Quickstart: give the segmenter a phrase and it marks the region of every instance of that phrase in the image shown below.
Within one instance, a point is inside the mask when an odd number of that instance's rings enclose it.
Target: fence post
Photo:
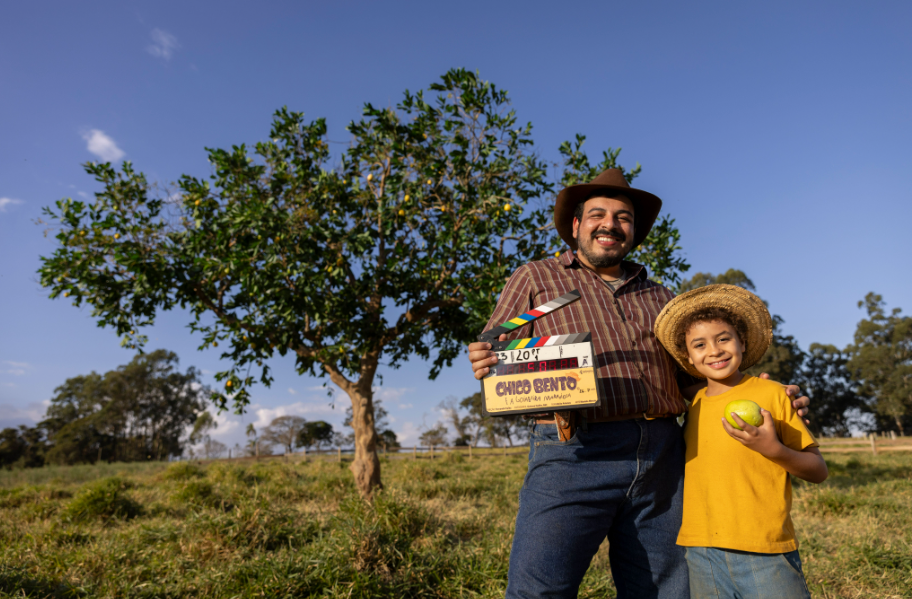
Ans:
[[[896,438],[896,436],[895,431],[890,431],[891,440],[895,440]]]
[[[871,447],[873,455],[876,456],[877,454],[875,435],[872,434],[870,438],[871,443]]]
[[[307,450],[305,446],[303,449],[303,462],[307,463]]]
[[[471,460],[472,456],[472,445],[469,445],[469,457]]]
[[[430,445],[430,459],[433,460],[434,458],[434,445]]]
[[[413,459],[416,460],[417,460],[417,446],[414,446],[413,451]]]
[[[503,454],[505,458],[507,455],[507,445],[503,446]]]
[[[340,464],[342,461],[342,452],[341,447],[338,447],[337,450],[337,460]]]

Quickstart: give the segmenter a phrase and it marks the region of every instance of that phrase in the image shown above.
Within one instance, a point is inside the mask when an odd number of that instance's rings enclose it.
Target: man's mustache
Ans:
[[[615,238],[621,242],[625,242],[628,238],[626,236],[621,230],[614,228],[607,230],[601,229],[593,233],[591,237],[593,240],[599,236],[610,236]]]

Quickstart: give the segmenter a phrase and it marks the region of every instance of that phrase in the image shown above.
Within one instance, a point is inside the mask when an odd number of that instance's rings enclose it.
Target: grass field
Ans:
[[[383,459],[385,490],[371,507],[356,498],[347,465],[330,460],[249,462],[113,464],[0,472],[0,597],[503,597],[518,491],[527,467],[525,453],[473,457],[455,454],[435,459]],[[794,510],[806,575],[815,597],[912,597],[912,452],[825,453],[831,476],[823,486],[796,483]],[[590,567],[580,597],[614,597],[604,546]]]

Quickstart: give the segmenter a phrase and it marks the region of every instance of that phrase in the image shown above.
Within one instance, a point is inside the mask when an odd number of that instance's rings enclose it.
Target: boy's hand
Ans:
[[[722,424],[726,431],[732,438],[737,440],[747,447],[771,459],[777,456],[783,446],[778,438],[772,416],[767,410],[761,408],[761,413],[763,417],[763,422],[759,427],[755,427],[745,422],[735,413],[731,414],[733,418],[743,430],[740,431],[730,425],[726,419],[722,417]]]

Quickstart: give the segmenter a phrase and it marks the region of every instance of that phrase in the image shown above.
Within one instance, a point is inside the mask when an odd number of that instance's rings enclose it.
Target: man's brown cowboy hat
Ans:
[[[634,237],[632,249],[638,246],[645,240],[659,213],[662,205],[661,199],[651,193],[630,187],[621,170],[617,169],[609,169],[602,172],[590,182],[566,187],[558,194],[554,209],[554,224],[560,236],[573,250],[577,250],[577,244],[573,236],[573,222],[574,212],[578,204],[592,196],[593,192],[603,190],[611,194],[623,194],[634,203]]]

